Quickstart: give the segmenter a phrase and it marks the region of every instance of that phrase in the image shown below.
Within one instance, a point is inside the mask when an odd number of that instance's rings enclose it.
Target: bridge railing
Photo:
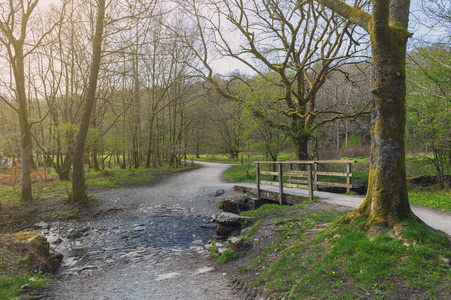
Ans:
[[[316,161],[283,161],[279,162],[269,161],[258,161],[254,162],[256,165],[257,197],[261,196],[261,192],[260,184],[267,184],[279,186],[279,203],[283,204],[283,189],[284,187],[305,189],[309,191],[309,200],[313,198],[313,192],[317,190],[318,186],[335,187],[341,187],[346,188],[349,194],[352,187],[352,164],[356,162],[355,160],[342,160],[324,161],[318,160]],[[324,181],[324,179],[320,180],[320,175],[323,179],[325,177],[345,177],[347,183],[332,182]],[[327,167],[331,165],[344,165],[343,171],[332,171]],[[262,171],[262,165],[270,165],[270,171]],[[262,180],[262,176],[270,176],[274,180]],[[321,168],[326,170],[319,170]]]

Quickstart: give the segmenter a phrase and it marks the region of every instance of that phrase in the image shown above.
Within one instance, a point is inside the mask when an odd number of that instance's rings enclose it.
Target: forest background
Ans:
[[[75,170],[74,162],[83,162],[81,169],[98,171],[107,168],[156,168],[166,165],[179,167],[191,153],[197,159],[202,154],[223,154],[236,161],[261,157],[275,161],[281,157],[301,159],[361,158],[357,171],[368,172],[373,81],[368,36],[360,29],[314,2],[299,9],[296,1],[247,1],[246,5],[231,1],[83,1],[72,0],[54,4],[35,1],[6,1],[2,6],[2,31],[0,99],[0,151],[4,184],[22,184],[21,199],[26,202],[32,199],[32,181],[43,177],[69,181]],[[440,189],[448,186],[451,167],[450,69],[449,10],[446,1],[422,1],[414,4],[411,15],[413,36],[409,40],[407,64],[407,128],[408,176],[435,175]],[[80,126],[88,102],[92,104],[85,141],[81,147],[82,159],[74,158]],[[96,59],[95,40],[99,10],[102,6],[104,14]],[[364,10],[371,10],[370,2],[362,1],[354,4]],[[98,75],[92,78],[92,70],[96,64]]]

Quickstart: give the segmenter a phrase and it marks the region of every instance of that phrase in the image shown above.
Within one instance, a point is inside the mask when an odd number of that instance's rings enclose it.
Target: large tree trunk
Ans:
[[[371,161],[369,177],[368,190],[365,200],[360,207],[358,211],[369,218],[370,223],[382,224],[390,226],[395,223],[413,217],[408,200],[405,165],[405,145],[404,141],[406,124],[405,101],[406,91],[405,62],[407,35],[406,30],[390,27],[385,30],[374,29],[372,35],[372,52],[374,71],[374,86],[372,92],[374,101],[372,110],[371,153]]]
[[[98,3],[96,25],[95,30],[95,34],[93,42],[93,54],[90,73],[84,109],[80,124],[79,130],[74,150],[73,165],[72,188],[70,196],[70,201],[72,202],[87,201],[86,191],[86,187],[83,169],[83,156],[85,149],[85,143],[90,123],[92,111],[95,101],[95,96],[97,84],[97,80],[100,67],[102,38],[103,34],[105,10],[105,0],[99,0]]]
[[[343,1],[335,0],[314,0],[321,3],[350,21],[360,26],[370,34],[374,72],[372,123],[371,161],[367,196],[364,201],[354,215],[363,215],[368,217],[368,227],[391,226],[401,221],[415,217],[410,208],[408,200],[405,166],[405,144],[404,139],[406,119],[405,110],[406,83],[405,70],[406,45],[409,34],[407,30],[410,0],[373,0],[372,11],[371,15],[359,9],[348,6]],[[343,220],[349,220],[353,216],[347,216]]]

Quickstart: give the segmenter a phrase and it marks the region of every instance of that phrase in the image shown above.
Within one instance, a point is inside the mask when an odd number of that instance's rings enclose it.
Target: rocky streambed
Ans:
[[[206,163],[203,168],[169,177],[155,185],[100,191],[93,193],[98,200],[93,212],[78,219],[69,221],[37,224],[34,230],[44,234],[54,249],[65,256],[56,282],[35,299],[240,299],[234,293],[224,272],[217,271],[207,258],[209,254],[208,248],[211,241],[215,239],[216,224],[211,222],[219,212],[217,205],[220,201],[228,197],[233,197],[232,185],[221,182],[221,174],[228,166]],[[223,189],[224,195],[217,192]]]
[[[40,229],[34,230],[45,235],[52,248],[65,256],[59,274],[65,276],[77,276],[84,273],[91,274],[95,271],[100,271],[115,266],[153,260],[158,262],[158,257],[167,257],[171,255],[180,255],[187,251],[205,255],[209,254],[206,248],[215,237],[216,223],[212,223],[211,219],[190,216],[182,207],[168,207],[157,205],[153,214],[147,216],[131,217],[115,217],[110,215],[118,213],[109,213],[109,217],[98,217],[92,221],[55,222],[51,224],[43,223],[35,224]]]

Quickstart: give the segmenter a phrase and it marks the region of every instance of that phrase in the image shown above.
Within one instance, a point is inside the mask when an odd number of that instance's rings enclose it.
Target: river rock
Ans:
[[[220,189],[219,190],[215,190],[213,193],[214,196],[216,197],[222,195],[225,191]]]
[[[50,246],[44,235],[33,232],[19,232],[19,233],[3,235],[1,239],[10,243],[17,243],[24,244],[25,246],[22,252],[24,256],[21,260],[22,267],[34,269],[34,271],[46,273],[55,273],[61,265],[63,255],[54,251]]]
[[[86,227],[80,230],[75,229],[71,229],[68,235],[67,234],[67,238],[72,239],[78,238],[82,237],[83,233],[87,232],[89,229],[89,227]]]
[[[35,228],[42,229],[50,229],[50,225],[48,223],[44,222],[40,222],[38,223],[37,223],[33,225]]]
[[[219,224],[224,225],[231,225],[240,224],[246,220],[248,219],[252,219],[250,217],[240,216],[240,215],[228,212],[223,212],[217,216],[215,221]]]

